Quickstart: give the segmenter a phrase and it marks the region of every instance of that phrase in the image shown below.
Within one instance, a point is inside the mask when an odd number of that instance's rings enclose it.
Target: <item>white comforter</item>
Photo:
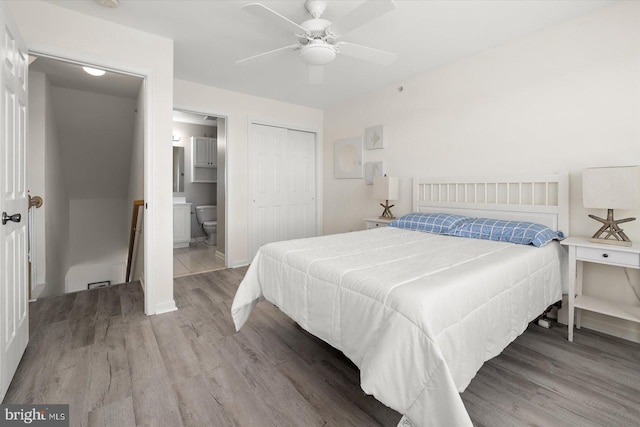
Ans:
[[[232,314],[237,331],[243,326],[255,305],[264,298],[276,305],[303,328],[340,350],[361,369],[361,388],[386,405],[405,415],[416,426],[461,426],[472,425],[459,394],[464,390],[484,362],[497,355],[526,328],[527,324],[553,303],[561,299],[560,248],[556,241],[542,248],[489,241],[442,236],[391,228],[364,231],[268,244],[260,249],[239,288],[233,301]]]

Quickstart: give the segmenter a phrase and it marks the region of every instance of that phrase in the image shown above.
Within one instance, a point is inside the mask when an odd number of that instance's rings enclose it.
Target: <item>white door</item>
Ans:
[[[285,176],[287,176],[286,171],[287,129],[258,125],[252,125],[251,129],[249,154],[250,204],[249,232],[250,248],[250,259],[254,256],[260,246],[267,243],[286,239],[287,233],[286,210],[287,200]]]
[[[249,212],[249,259],[254,257],[259,247],[267,243],[295,238],[314,236],[316,231],[315,176],[315,134],[288,130],[283,128],[252,124],[251,128],[249,152],[250,207]]]
[[[0,401],[3,399],[26,347],[29,335],[28,313],[27,252],[27,214],[28,204],[26,188],[26,154],[27,70],[28,64],[26,47],[10,17],[5,4],[0,4],[0,23],[2,28],[0,38],[0,59],[2,70],[0,74],[0,116],[2,121],[0,143],[0,213],[11,218],[0,224]]]
[[[316,207],[315,168],[315,134],[308,132],[288,130],[288,169],[289,175],[288,180],[289,188],[288,197],[288,239],[316,236]]]

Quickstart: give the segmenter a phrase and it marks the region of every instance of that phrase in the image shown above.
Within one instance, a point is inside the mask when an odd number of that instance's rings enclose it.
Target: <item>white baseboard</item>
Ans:
[[[216,250],[215,254],[216,258],[217,258],[224,262],[225,260],[225,254],[217,250]]]
[[[243,267],[249,265],[249,261],[247,260],[241,260],[239,261],[238,261],[231,263],[231,268],[236,268]]]
[[[178,309],[173,299],[170,300],[162,303],[157,304],[155,314],[161,314],[169,312],[175,311]]]

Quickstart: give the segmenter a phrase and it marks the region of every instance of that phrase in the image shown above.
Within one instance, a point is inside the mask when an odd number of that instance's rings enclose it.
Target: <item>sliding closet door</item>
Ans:
[[[287,180],[289,185],[288,198],[288,230],[287,239],[316,236],[316,212],[315,163],[315,134],[307,132],[288,130],[288,170],[289,176]]]
[[[249,259],[252,260],[259,247],[267,243],[295,238],[313,236],[316,229],[315,170],[315,134],[306,132],[295,131],[277,127],[253,124],[250,131],[249,154],[250,205],[249,210]]]

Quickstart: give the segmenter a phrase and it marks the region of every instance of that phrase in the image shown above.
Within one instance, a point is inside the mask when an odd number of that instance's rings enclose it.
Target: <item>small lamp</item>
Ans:
[[[385,209],[379,219],[395,219],[390,209],[396,205],[389,205],[389,201],[399,200],[399,178],[395,177],[390,177],[386,176],[375,176],[373,182],[373,199],[385,200],[385,204],[379,204]]]
[[[629,238],[619,226],[620,224],[632,221],[637,218],[614,219],[613,209],[637,209],[640,201],[640,167],[636,166],[628,167],[613,167],[591,168],[583,169],[583,204],[585,208],[607,209],[607,218],[605,219],[590,214],[589,217],[603,223],[602,227],[592,236],[591,242],[613,244],[624,246],[632,246]]]

